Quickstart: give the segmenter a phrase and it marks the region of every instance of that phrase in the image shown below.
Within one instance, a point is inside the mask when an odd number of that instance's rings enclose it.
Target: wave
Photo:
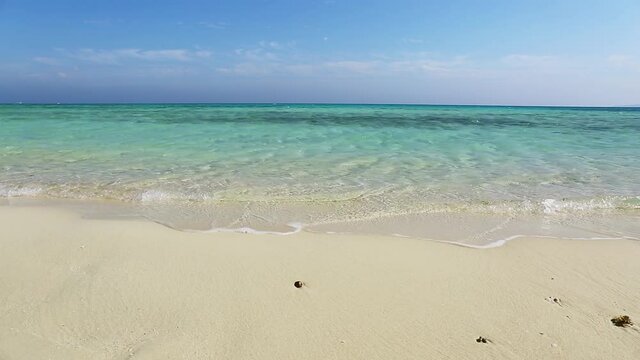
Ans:
[[[43,191],[42,187],[24,186],[11,186],[0,184],[0,197],[12,198],[13,197],[35,197],[41,194]]]
[[[312,211],[325,211],[365,218],[428,213],[474,213],[524,215],[545,215],[590,214],[640,210],[640,195],[608,195],[585,197],[543,197],[538,199],[527,197],[517,199],[515,195],[508,195],[512,199],[490,198],[471,198],[469,194],[439,193],[427,192],[416,189],[383,188],[357,191],[324,193],[312,191],[307,194],[269,194],[262,189],[255,194],[217,193],[190,191],[169,190],[151,187],[146,189],[135,187],[123,187],[118,189],[96,186],[82,186],[74,184],[48,186],[41,184],[25,184],[17,185],[0,183],[0,197],[10,198],[29,197],[47,199],[86,200],[114,200],[130,204],[144,206],[163,205],[183,208],[191,207],[195,210],[235,204],[247,207],[256,206],[266,209],[306,208]]]

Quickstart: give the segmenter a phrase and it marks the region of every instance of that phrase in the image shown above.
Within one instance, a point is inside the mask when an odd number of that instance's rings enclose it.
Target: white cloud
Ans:
[[[50,65],[58,65],[61,63],[59,59],[48,57],[35,57],[34,56],[33,61],[43,64]]]
[[[248,48],[238,48],[233,51],[235,55],[241,57],[243,61],[250,61],[265,62],[267,61],[274,62],[279,60],[278,53],[295,47],[296,43],[292,41],[284,43],[275,41],[260,41],[256,47]]]
[[[225,22],[215,22],[203,21],[198,23],[198,25],[199,25],[206,28],[221,30],[226,28],[228,24]]]
[[[460,70],[463,66],[467,65],[467,57],[463,56],[458,56],[451,59],[443,60],[438,60],[429,58],[393,61],[389,62],[388,66],[392,71],[405,72],[432,73],[438,73],[442,74]]]
[[[196,50],[198,51],[193,51],[192,54],[197,58],[209,58],[213,56],[213,52],[212,51],[204,50]]]
[[[278,70],[274,64],[262,64],[256,63],[246,62],[244,63],[240,63],[227,67],[221,67],[216,69],[219,73],[226,74],[230,74],[246,76],[253,75],[267,75]]]
[[[116,64],[126,60],[159,61],[189,61],[199,59],[208,58],[212,56],[212,52],[203,50],[199,50],[195,51],[183,49],[173,49],[145,50],[133,48],[125,49],[92,49],[88,48],[66,53],[68,56],[79,60],[104,64]]]
[[[384,74],[403,73],[426,74],[444,74],[462,70],[468,65],[467,57],[459,56],[449,59],[436,59],[429,57],[425,57],[424,54],[417,53],[415,54],[407,54],[401,57],[372,60],[349,60],[331,61],[321,64],[320,68],[336,70],[341,70],[347,72],[363,74]]]
[[[639,60],[632,56],[620,54],[611,54],[607,59],[608,63],[616,67],[636,70],[640,70],[640,60]]]
[[[401,40],[403,41],[401,42],[405,43],[415,45],[423,44],[425,42],[421,39],[417,38],[405,38]]]
[[[270,61],[274,61],[278,60],[278,56],[274,52],[268,51],[263,48],[243,49],[234,49],[234,54],[240,57],[245,61],[253,61],[257,62]]]
[[[260,41],[259,43],[260,47],[267,48],[280,49],[284,46],[283,45],[276,41]]]
[[[387,75],[399,73],[410,74],[427,74],[436,75],[451,74],[469,70],[467,58],[462,56],[455,57],[448,59],[435,59],[427,57],[422,53],[408,54],[393,58],[389,57],[382,59],[339,59],[320,62],[297,62],[289,61],[290,57],[276,55],[261,48],[248,50],[238,49],[234,53],[241,60],[226,67],[217,68],[218,72],[227,74],[250,75],[285,74],[310,76],[319,75]]]
[[[310,64],[295,64],[291,65],[285,65],[284,68],[284,72],[289,73],[293,75],[297,75],[306,76],[313,75],[316,70],[314,66]]]
[[[346,60],[340,61],[334,61],[326,62],[321,66],[331,69],[345,70],[346,71],[356,73],[369,73],[375,70],[380,64],[376,61],[368,61]]]
[[[331,74],[336,75],[356,75],[360,74],[381,75],[397,73],[436,74],[445,74],[460,70],[469,65],[466,57],[458,56],[451,58],[442,58],[433,53],[421,52],[415,52],[400,54],[393,56],[377,56],[366,58],[353,58],[331,59],[313,62],[305,61],[291,51],[295,48],[296,42],[260,41],[257,47],[235,49],[233,55],[239,59],[225,67],[218,68],[218,72],[247,75],[284,74],[302,75],[306,76]]]
[[[556,56],[542,55],[518,54],[511,54],[502,58],[502,63],[514,67],[536,67],[556,65],[558,64],[560,59]]]

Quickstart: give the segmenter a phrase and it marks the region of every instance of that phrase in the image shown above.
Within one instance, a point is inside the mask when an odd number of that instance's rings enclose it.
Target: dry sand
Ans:
[[[640,323],[640,241],[580,241],[545,239],[519,239],[499,248],[481,250],[419,240],[364,236],[299,234],[288,236],[233,234],[202,234],[178,232],[150,222],[113,220],[87,220],[63,209],[0,207],[0,359],[457,359],[640,359],[640,327],[617,328],[609,320],[624,313]],[[299,279],[307,284],[298,290],[292,284]],[[479,335],[491,340],[487,344],[475,342]]]

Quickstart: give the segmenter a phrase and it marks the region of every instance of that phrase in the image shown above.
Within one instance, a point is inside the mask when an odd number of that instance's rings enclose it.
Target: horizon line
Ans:
[[[526,105],[503,104],[497,103],[498,104],[452,103],[386,103],[364,102],[360,103],[356,102],[240,102],[213,102],[183,101],[167,102],[157,101],[145,102],[21,102],[0,102],[0,105],[355,105],[376,105],[399,106],[458,106],[481,107],[543,107],[566,108],[640,108],[640,104],[626,105],[553,105],[538,104]]]

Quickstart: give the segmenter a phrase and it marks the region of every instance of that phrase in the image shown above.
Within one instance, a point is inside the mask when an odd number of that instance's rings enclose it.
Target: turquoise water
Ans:
[[[640,109],[625,108],[571,108],[371,105],[193,105],[0,105],[0,196],[7,198],[26,197],[66,199],[115,200],[146,211],[144,215],[175,227],[204,229],[211,227],[239,228],[250,227],[278,228],[293,223],[312,225],[380,219],[403,215],[460,213],[546,216],[624,213],[635,215],[640,207]]]

